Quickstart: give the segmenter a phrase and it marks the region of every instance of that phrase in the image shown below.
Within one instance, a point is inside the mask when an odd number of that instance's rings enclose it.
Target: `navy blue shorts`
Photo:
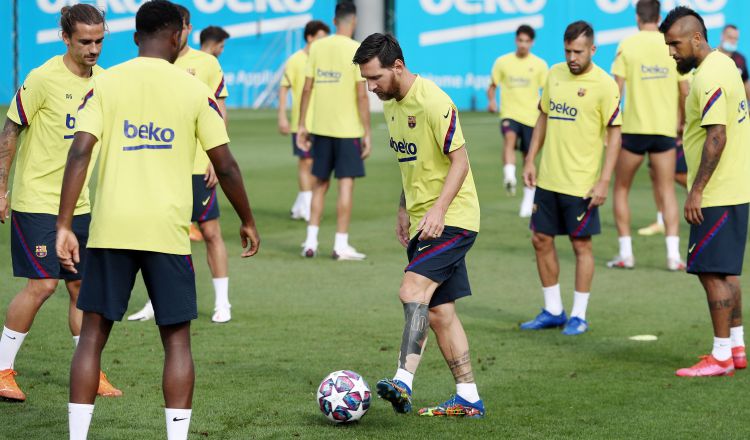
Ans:
[[[701,225],[690,225],[690,236],[688,244],[687,272],[695,274],[706,273],[714,273],[730,275],[741,275],[747,234],[749,204],[739,204],[741,205],[722,206],[702,208],[704,220]]]
[[[77,215],[73,217],[72,229],[76,236],[79,244],[80,263],[76,265],[77,274],[68,271],[60,266],[56,253],[56,215],[39,213],[28,213],[12,211],[11,220],[12,225],[11,240],[11,255],[14,276],[30,279],[61,279],[71,281],[82,279],[80,274],[87,256],[86,248],[91,218],[90,214]]]
[[[675,174],[687,174],[687,165],[684,152],[683,145],[678,145],[676,151],[676,161]]]
[[[193,198],[193,209],[191,221],[200,223],[220,217],[219,206],[217,196],[217,186],[207,189],[203,174],[195,174],[192,176]]]
[[[622,148],[634,154],[643,155],[646,153],[661,153],[676,148],[676,139],[672,137],[657,135],[631,134],[622,134]]]
[[[471,295],[471,291],[465,261],[465,257],[475,240],[478,233],[447,225],[440,237],[419,241],[419,231],[410,242],[407,248],[407,256],[409,263],[404,271],[414,272],[440,284],[434,293],[429,304],[430,308],[454,301],[460,298]]]
[[[312,135],[312,155],[313,159],[312,174],[319,179],[324,180],[329,180],[332,172],[335,172],[335,178],[350,178],[365,177],[364,161],[361,157],[361,146],[360,139],[354,138],[339,138],[317,135]]]
[[[77,305],[83,311],[97,313],[112,321],[120,321],[126,312],[137,274],[140,270],[155,313],[156,324],[162,326],[186,322],[197,318],[195,276],[191,255],[178,255],[132,250],[91,248],[89,252],[89,257],[84,269],[84,275]]]
[[[305,159],[312,158],[312,152],[310,151],[306,151],[302,150],[297,146],[296,141],[297,137],[296,133],[291,133],[291,139],[292,149],[293,155],[298,157],[302,159]]]
[[[552,236],[559,235],[568,235],[572,237],[586,237],[600,233],[600,224],[598,207],[588,208],[590,199],[568,195],[547,190],[537,187],[535,192],[533,210],[530,222],[530,230]]]
[[[502,119],[500,123],[501,132],[505,136],[507,132],[512,132],[516,134],[518,139],[517,143],[517,147],[523,154],[527,154],[530,147],[530,143],[534,128],[520,123],[512,119]]]

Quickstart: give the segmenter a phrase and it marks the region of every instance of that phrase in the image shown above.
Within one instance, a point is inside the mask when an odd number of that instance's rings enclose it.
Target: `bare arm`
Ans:
[[[362,141],[362,146],[361,157],[364,159],[370,155],[371,147],[371,120],[369,106],[369,100],[367,94],[367,88],[365,80],[357,83],[357,102],[360,119],[365,131]]]
[[[447,154],[448,158],[451,163],[440,194],[438,198],[419,223],[416,229],[421,230],[419,239],[423,240],[438,237],[443,234],[445,215],[453,200],[458,193],[470,169],[467,149],[463,146]]]
[[[223,119],[225,123],[225,126],[228,125],[228,117],[226,105],[226,98],[222,97],[223,98],[217,98],[217,104],[220,110]]]
[[[726,145],[726,127],[723,125],[710,125],[706,127],[706,136],[699,166],[685,203],[684,214],[687,221],[691,224],[699,224],[703,222],[703,217],[701,209],[702,195],[705,188],[709,182],[711,177],[718,166],[721,156]]]
[[[589,196],[591,200],[589,205],[589,209],[604,204],[608,195],[609,185],[619,154],[621,147],[621,130],[620,126],[609,126],[607,129],[607,137],[605,157],[605,161],[601,173],[600,179],[590,191]]]
[[[487,90],[488,106],[488,111],[492,113],[498,112],[496,96],[497,87],[495,83],[490,83],[490,84]]]
[[[405,247],[407,247],[410,240],[409,232],[410,226],[410,218],[406,208],[406,204],[405,195],[404,191],[402,190],[400,197],[398,212],[397,217],[396,233],[398,241]]]
[[[289,88],[284,86],[280,86],[279,91],[279,103],[277,117],[278,130],[280,134],[285,135],[289,134],[290,132],[289,122],[286,111],[287,111],[287,96]]]
[[[548,116],[545,112],[540,112],[539,116],[535,125],[530,143],[529,151],[526,157],[524,164],[523,176],[525,185],[529,187],[536,187],[536,168],[535,163],[536,157],[541,150],[546,137],[546,131]]]
[[[314,85],[314,79],[307,77],[305,81],[300,102],[300,109],[299,122],[296,141],[298,148],[304,151],[309,151],[311,147],[308,137],[309,135],[305,122],[310,100],[310,98]]]
[[[689,95],[690,85],[687,80],[683,80],[678,82],[679,91],[678,98],[678,126],[677,134],[681,139],[684,128],[685,120],[685,104],[688,93]]]
[[[17,124],[10,119],[6,119],[4,127],[0,136],[0,223],[4,223],[9,214],[8,191],[8,181],[11,167],[16,150],[17,142],[18,137],[23,129],[23,126]]]
[[[624,87],[625,85],[625,78],[621,77],[617,75],[614,75],[614,78],[619,90],[620,96],[622,96]]]

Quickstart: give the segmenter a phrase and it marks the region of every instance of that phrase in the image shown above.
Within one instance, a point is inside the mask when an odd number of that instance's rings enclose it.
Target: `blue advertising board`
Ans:
[[[597,49],[593,61],[609,72],[618,41],[636,31],[634,0],[401,0],[396,2],[396,35],[402,46],[407,64],[411,70],[432,79],[452,97],[458,107],[466,109],[485,109],[487,104],[486,91],[493,62],[499,56],[515,50],[515,31],[520,24],[528,24],[535,28],[537,35],[532,51],[552,65],[564,61],[563,34],[567,24],[577,20],[586,20],[594,26]],[[662,0],[663,15],[678,4],[690,6],[702,15],[709,31],[709,44],[718,45],[721,29],[728,23],[736,24],[742,30],[748,22],[740,18],[750,16],[750,3],[746,0]],[[750,37],[741,37],[739,51],[746,53],[750,50]]]

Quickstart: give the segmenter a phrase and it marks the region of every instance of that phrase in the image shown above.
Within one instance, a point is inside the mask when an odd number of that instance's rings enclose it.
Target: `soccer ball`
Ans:
[[[322,380],[317,392],[317,399],[321,412],[330,420],[335,423],[343,423],[357,421],[366,413],[370,406],[371,394],[368,384],[359,374],[348,370],[334,371]]]

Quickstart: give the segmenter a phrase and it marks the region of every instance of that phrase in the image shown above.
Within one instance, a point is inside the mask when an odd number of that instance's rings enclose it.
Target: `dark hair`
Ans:
[[[405,63],[402,50],[396,38],[389,34],[374,33],[369,36],[361,43],[354,56],[353,63],[360,65],[365,64],[377,57],[383,67],[392,67],[398,59]]]
[[[184,25],[179,10],[176,5],[167,0],[152,0],[142,4],[137,13],[135,18],[136,32],[142,35],[150,35],[163,30],[180,31]]]
[[[722,31],[725,31],[730,29],[734,30],[738,30],[738,27],[736,25],[732,24],[729,24],[725,25]]]
[[[322,30],[327,34],[331,33],[328,25],[321,21],[317,20],[309,21],[305,26],[304,31],[304,35],[305,41],[308,37],[312,37]]]
[[[570,42],[578,38],[582,35],[589,39],[589,40],[593,41],[594,37],[594,31],[592,27],[587,21],[579,20],[568,25],[565,31],[564,36],[564,42]]]
[[[356,7],[354,3],[349,0],[345,0],[337,4],[335,10],[335,19],[340,20],[356,14]]]
[[[76,4],[72,6],[66,6],[61,9],[60,25],[63,33],[69,36],[73,35],[77,23],[82,23],[90,25],[105,24],[104,12],[91,5],[85,4]]]
[[[229,38],[230,36],[228,32],[222,28],[217,26],[210,26],[200,31],[200,44],[202,45],[209,41],[219,43]]]
[[[184,6],[179,4],[175,4],[175,5],[179,11],[182,20],[186,25],[190,25],[191,15],[189,9]]]
[[[677,21],[685,17],[691,16],[695,18],[699,21],[704,39],[708,41],[705,24],[701,16],[693,10],[684,6],[678,6],[669,12],[659,27],[659,31],[665,35]]]
[[[535,32],[533,28],[530,26],[525,24],[518,27],[515,34],[516,36],[517,37],[523,34],[527,35],[531,40],[535,40]]]
[[[657,0],[639,0],[636,6],[636,13],[640,20],[644,23],[658,23],[660,16],[660,2]]]

